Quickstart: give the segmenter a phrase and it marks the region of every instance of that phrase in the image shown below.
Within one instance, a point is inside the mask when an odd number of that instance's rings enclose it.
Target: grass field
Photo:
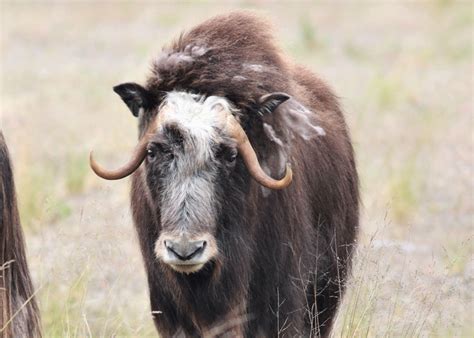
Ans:
[[[342,101],[355,145],[363,195],[362,226],[358,251],[349,288],[337,321],[334,337],[397,336],[474,337],[473,160],[473,6],[471,2],[440,1],[396,2],[389,1],[325,2],[318,4],[267,3],[248,1],[224,5],[211,2],[154,5],[143,2],[100,3],[86,2],[47,4],[36,2],[11,2],[1,1],[1,127],[9,144],[14,162],[21,214],[26,234],[30,264],[38,294],[46,336],[138,336],[155,335],[149,311],[147,289],[143,267],[128,208],[128,181],[106,182],[95,177],[88,168],[87,152],[94,147],[101,158],[111,164],[123,161],[136,141],[135,120],[111,89],[116,84],[127,81],[143,81],[152,59],[166,42],[183,30],[212,15],[236,8],[254,9],[273,20],[278,38],[284,50],[299,62],[309,66],[332,86]]]

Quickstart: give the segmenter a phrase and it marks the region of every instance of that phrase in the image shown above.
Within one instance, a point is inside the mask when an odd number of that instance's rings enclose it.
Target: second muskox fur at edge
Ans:
[[[146,96],[137,107],[127,101],[134,114],[139,116],[139,133],[142,137],[156,116],[163,92],[184,91],[205,96],[217,96],[225,98],[238,110],[239,120],[256,152],[263,168],[276,177],[284,173],[284,162],[291,163],[294,174],[292,185],[282,190],[270,191],[253,180],[239,155],[229,177],[217,177],[215,198],[220,207],[214,234],[219,252],[218,259],[208,262],[204,268],[192,274],[182,274],[159,262],[155,254],[155,244],[162,230],[160,219],[162,211],[156,203],[159,185],[151,182],[143,164],[133,173],[131,205],[147,272],[152,310],[157,329],[163,337],[181,334],[188,336],[228,333],[245,337],[298,336],[327,336],[330,332],[338,305],[344,290],[357,233],[359,201],[358,180],[350,138],[337,98],[324,82],[308,70],[286,59],[275,45],[269,27],[266,22],[244,11],[212,18],[182,35],[154,60],[151,73],[143,90]],[[261,96],[276,92],[287,93],[291,99],[269,109],[260,105]]]
[[[34,296],[35,292],[28,268],[23,231],[21,225],[17,204],[13,172],[8,149],[2,131],[0,131],[0,337],[4,338],[17,337],[41,337],[41,323],[39,309]]]

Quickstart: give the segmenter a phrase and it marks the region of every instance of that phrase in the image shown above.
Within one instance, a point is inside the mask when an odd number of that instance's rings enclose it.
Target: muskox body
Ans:
[[[270,190],[257,183],[251,176],[240,155],[225,170],[219,161],[212,170],[221,174],[212,176],[212,204],[216,211],[202,218],[213,222],[207,231],[215,238],[218,253],[197,272],[181,273],[163,262],[163,245],[159,240],[172,226],[169,221],[170,207],[186,224],[179,229],[185,232],[194,227],[204,228],[205,224],[198,224],[200,213],[190,207],[206,208],[207,194],[196,194],[196,181],[179,185],[180,205],[168,206],[166,197],[178,193],[168,186],[183,178],[178,165],[174,164],[176,180],[171,182],[168,174],[162,174],[163,167],[153,164],[155,154],[134,172],[132,182],[131,205],[148,277],[151,305],[156,326],[161,335],[211,336],[226,333],[244,337],[299,336],[328,335],[343,291],[358,227],[358,181],[352,148],[344,118],[336,97],[322,81],[308,70],[285,59],[275,46],[266,23],[247,13],[234,13],[211,19],[189,31],[164,50],[154,62],[145,88],[129,84],[116,90],[139,119],[139,133],[141,141],[149,134],[150,126],[173,109],[166,103],[157,108],[160,97],[174,91],[193,93],[196,101],[204,107],[206,97],[224,98],[233,108],[265,171],[275,177],[281,177],[285,171],[285,161],[290,163],[294,174],[293,183],[283,190]],[[292,98],[261,107],[262,97],[278,92],[287,94]],[[176,153],[169,159],[169,150],[160,155],[159,161],[196,161],[189,154]],[[210,170],[205,163],[199,170],[192,171],[196,180],[205,181]],[[174,144],[193,133],[192,127],[178,137],[165,135],[168,143]],[[136,88],[140,88],[140,100],[131,100]],[[175,113],[177,119],[186,112]],[[193,225],[188,221],[195,218]]]
[[[41,337],[39,310],[34,297],[34,291],[26,259],[25,244],[18,211],[12,170],[8,150],[2,133],[0,130],[0,337]]]

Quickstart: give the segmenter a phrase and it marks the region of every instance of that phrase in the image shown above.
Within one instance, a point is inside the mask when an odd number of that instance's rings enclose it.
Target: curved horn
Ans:
[[[147,151],[146,147],[149,139],[147,132],[139,142],[133,151],[131,159],[125,164],[117,169],[113,170],[104,169],[94,160],[92,150],[90,153],[90,165],[93,171],[100,177],[109,180],[116,180],[121,179],[131,174],[138,168],[145,158]]]
[[[292,171],[290,165],[287,163],[285,176],[279,180],[275,180],[266,174],[261,167],[255,152],[244,130],[233,116],[229,116],[227,127],[231,136],[236,139],[238,150],[244,161],[252,177],[262,185],[268,188],[277,190],[285,188],[292,182]]]

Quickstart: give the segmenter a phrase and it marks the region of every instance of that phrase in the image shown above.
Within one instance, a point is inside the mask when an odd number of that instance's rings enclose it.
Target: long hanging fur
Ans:
[[[221,182],[216,197],[224,205],[217,236],[225,262],[196,275],[176,276],[161,268],[154,255],[153,246],[162,228],[155,216],[161,210],[154,210],[149,200],[149,191],[158,188],[147,184],[143,166],[133,174],[131,205],[148,276],[152,310],[156,312],[155,323],[161,334],[168,336],[182,332],[190,336],[202,334],[202,328],[235,319],[235,313],[242,315],[242,322],[236,332],[247,337],[262,336],[328,336],[344,289],[356,240],[359,218],[359,187],[352,146],[346,124],[336,96],[326,84],[310,71],[286,59],[275,45],[270,29],[266,22],[247,12],[238,12],[212,18],[183,34],[154,60],[145,89],[158,96],[161,91],[184,90],[199,94],[224,96],[240,111],[240,120],[263,165],[275,176],[281,175],[278,154],[283,151],[292,165],[294,176],[293,184],[281,191],[268,193],[251,178],[241,159],[237,160],[235,171],[229,180]],[[261,95],[282,91],[293,97],[270,114],[261,111],[258,103]],[[152,111],[140,115],[139,126],[142,135],[153,116]],[[311,123],[306,125],[293,117],[305,119]],[[305,134],[310,126],[313,130],[309,138]]]
[[[9,154],[2,132],[0,130],[0,337],[41,337],[40,314],[34,295],[34,290],[29,271],[26,257],[24,236],[21,226],[17,205],[13,175]]]

